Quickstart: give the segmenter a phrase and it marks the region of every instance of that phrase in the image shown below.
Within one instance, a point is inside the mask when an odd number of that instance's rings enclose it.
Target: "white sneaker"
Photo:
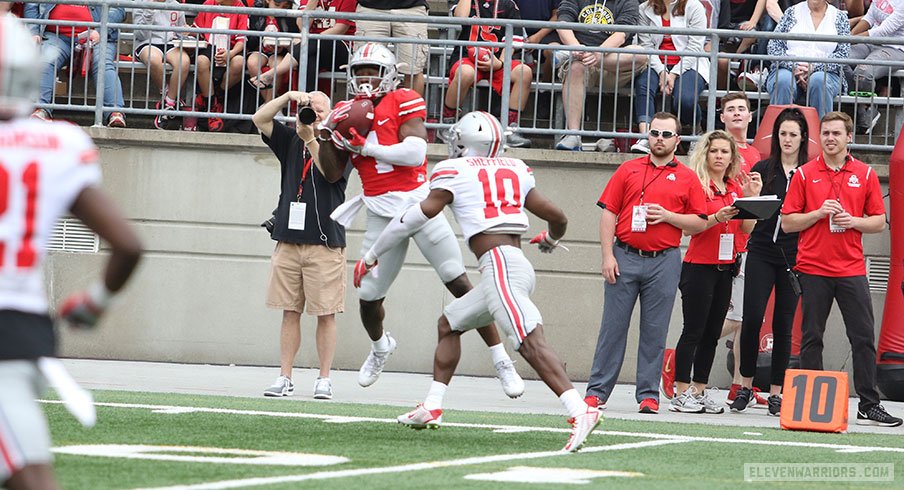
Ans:
[[[333,397],[331,382],[329,378],[322,377],[318,377],[315,381],[314,386],[313,399],[322,399],[327,400],[332,399],[332,395]]]
[[[292,396],[294,393],[294,385],[288,377],[280,375],[276,380],[272,386],[263,391],[264,396],[273,397],[279,397]]]
[[[650,154],[651,150],[650,151],[649,143],[647,139],[641,139],[631,146],[631,152],[633,153]]]
[[[598,426],[602,419],[601,413],[599,409],[588,405],[585,413],[576,417],[567,420],[572,426],[572,431],[568,441],[562,451],[575,452],[582,448],[586,439],[593,430]]]
[[[669,410],[673,412],[690,413],[703,413],[706,409],[696,398],[698,394],[696,389],[694,386],[690,386],[681,394],[676,396],[671,400]]]
[[[510,359],[497,362],[495,368],[504,391],[507,396],[513,399],[520,397],[524,391],[525,385],[523,380],[514,368],[514,362]]]
[[[580,137],[576,135],[566,135],[557,143],[555,148],[558,150],[575,151],[582,151],[582,141]]]
[[[421,430],[426,428],[433,429],[439,428],[442,422],[442,409],[428,410],[419,403],[415,409],[396,418],[399,423],[417,430]]]
[[[738,85],[741,90],[756,90],[758,91],[764,86],[766,78],[768,75],[768,69],[764,69],[761,71],[747,72],[747,71],[740,73],[737,80]]]
[[[385,352],[377,352],[372,349],[366,360],[359,371],[358,381],[360,386],[367,387],[376,382],[383,370],[388,357],[393,353],[398,343],[387,332],[385,333],[390,345],[389,350]]]
[[[617,152],[618,150],[614,143],[614,139],[605,138],[601,138],[597,140],[595,147],[596,151],[603,152]]]
[[[709,397],[709,392],[715,390],[715,388],[704,390],[703,394],[697,395],[695,399],[698,403],[704,407],[704,413],[715,414],[720,414],[724,413],[724,407],[720,404],[716,402]]]

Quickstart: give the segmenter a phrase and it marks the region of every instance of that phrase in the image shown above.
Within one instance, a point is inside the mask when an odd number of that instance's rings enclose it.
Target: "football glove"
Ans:
[[[566,251],[569,249],[560,243],[560,240],[552,239],[548,232],[549,231],[543,231],[530,240],[529,244],[537,244],[541,253],[552,253],[555,248],[561,248]]]
[[[366,275],[377,266],[378,262],[376,259],[372,263],[368,264],[366,258],[359,259],[359,260],[356,264],[354,270],[354,274],[353,283],[355,288],[360,288],[363,277]],[[376,271],[374,271],[374,276],[376,276]]]
[[[319,129],[326,129],[333,133],[338,123],[348,118],[350,110],[352,105],[352,101],[343,101],[336,104],[334,108],[320,124]]]
[[[341,134],[337,131],[332,131],[332,140],[334,144],[338,148],[352,153],[359,154],[363,156],[367,156],[365,153],[366,139],[358,133],[355,128],[350,128],[350,132],[352,133],[352,138],[350,139]]]
[[[89,329],[94,327],[108,306],[112,295],[101,282],[92,285],[88,290],[72,294],[59,307],[59,318],[72,328],[83,329]]]

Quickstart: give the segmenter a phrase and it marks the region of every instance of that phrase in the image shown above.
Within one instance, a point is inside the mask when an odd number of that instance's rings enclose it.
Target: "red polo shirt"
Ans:
[[[738,145],[738,150],[741,157],[740,168],[743,173],[749,173],[754,165],[762,159],[761,153],[752,145],[749,144],[742,148]],[[738,247],[740,252],[747,252],[747,243],[749,239],[749,234],[739,233],[735,235],[736,245]]]
[[[807,213],[820,208],[826,199],[838,199],[845,211],[856,217],[874,216],[884,214],[885,208],[877,175],[873,169],[864,163],[849,156],[847,162],[836,172],[828,168],[821,154],[803,166],[793,175],[782,209],[782,214]],[[831,277],[844,277],[861,276],[866,274],[862,244],[862,233],[852,228],[842,233],[832,233],[829,229],[829,218],[824,218],[799,233],[799,238],[796,270],[807,274]]]
[[[734,220],[720,223],[698,234],[692,236],[683,262],[698,264],[731,264],[735,259],[718,260],[720,240],[720,235],[726,233],[734,234],[734,246],[732,257],[741,251],[738,238],[743,220]],[[743,197],[742,189],[735,180],[728,180],[726,184],[726,191],[723,195],[715,186],[710,186],[714,196],[706,199],[706,215],[713,214],[726,206],[731,206],[738,197]]]
[[[633,206],[643,204],[657,204],[674,213],[704,215],[706,207],[705,194],[696,174],[687,167],[676,160],[664,166],[656,167],[651,161],[649,155],[624,162],[611,177],[597,203],[601,207],[610,211],[617,215],[616,230],[616,238],[638,249],[646,251],[657,251],[679,246],[681,238],[681,229],[666,223],[647,225],[646,232],[631,232]]]

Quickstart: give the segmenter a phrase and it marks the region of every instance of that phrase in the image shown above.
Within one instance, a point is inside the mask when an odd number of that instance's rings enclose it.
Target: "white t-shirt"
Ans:
[[[528,193],[535,187],[535,180],[531,170],[522,160],[510,158],[495,158],[466,157],[442,161],[434,167],[430,181],[430,189],[445,189],[454,195],[451,207],[454,215],[462,230],[465,240],[479,233],[504,233],[523,234],[528,228],[528,218],[523,209],[524,202]]]
[[[47,301],[43,285],[42,263],[46,254],[45,247],[53,228],[60,217],[67,212],[83,188],[101,183],[101,175],[97,149],[87,134],[74,125],[62,122],[46,122],[30,118],[0,122],[0,308],[38,314],[47,313]]]

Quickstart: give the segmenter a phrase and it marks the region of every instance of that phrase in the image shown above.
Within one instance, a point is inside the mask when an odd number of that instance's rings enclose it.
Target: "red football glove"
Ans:
[[[349,130],[352,135],[352,139],[346,138],[342,135],[339,135],[343,144],[343,149],[347,151],[365,156],[364,150],[366,143],[366,138],[360,135],[355,128],[351,127]]]
[[[73,328],[86,329],[94,328],[109,304],[111,295],[103,284],[99,283],[91,286],[88,290],[72,294],[64,301],[58,309],[59,314],[59,318]]]
[[[543,231],[530,240],[529,244],[536,244],[542,253],[552,253],[555,248],[561,248],[566,251],[569,249],[563,245],[561,245],[559,240],[552,239],[548,232],[549,231]]]
[[[348,118],[353,101],[343,101],[336,104],[334,108],[320,124],[320,129],[327,129],[332,133],[338,123]]]
[[[363,277],[369,273],[373,269],[377,266],[378,262],[376,260],[371,264],[367,264],[364,258],[362,258],[355,264],[353,283],[355,288],[360,288]]]

